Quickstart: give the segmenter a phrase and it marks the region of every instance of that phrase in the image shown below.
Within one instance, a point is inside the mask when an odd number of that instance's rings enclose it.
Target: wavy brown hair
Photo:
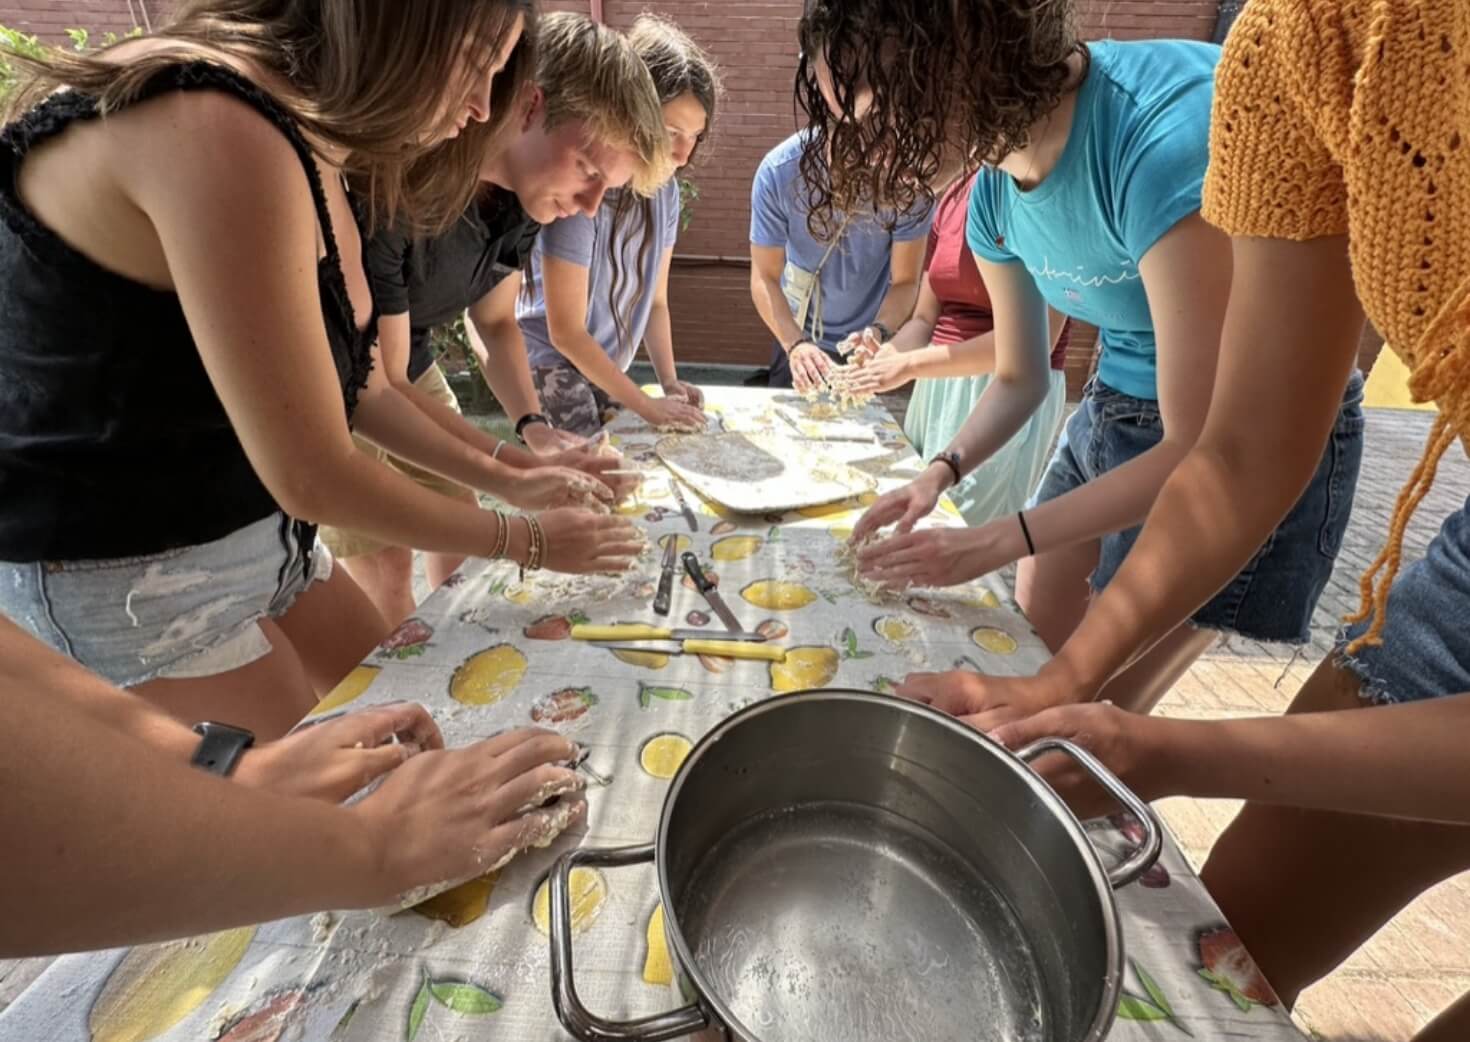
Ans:
[[[799,167],[808,196],[810,232],[820,240],[834,235],[843,215],[865,206],[888,213],[890,223],[914,206],[931,206],[947,179],[981,161],[994,161],[1027,144],[1030,129],[1061,102],[1070,78],[1069,58],[1087,50],[1081,42],[1073,0],[808,0],[798,29],[802,53],[796,80],[796,101],[809,123]],[[831,111],[815,76],[819,59],[830,71],[838,114]],[[867,113],[859,120],[855,106],[864,88],[873,94]]]
[[[127,103],[161,69],[186,61],[219,56],[236,59],[259,69],[272,83],[262,84],[311,136],[348,154],[344,169],[364,192],[375,222],[393,220],[426,230],[445,228],[465,210],[475,192],[485,139],[497,126],[478,127],[479,152],[466,144],[432,148],[420,142],[426,131],[445,119],[440,108],[469,82],[451,82],[445,71],[458,68],[468,40],[478,43],[485,54],[495,54],[522,15],[530,29],[534,14],[531,0],[177,0],[170,20],[149,38],[177,45],[126,59],[106,48],[81,55],[57,49],[40,59],[8,57],[21,74],[4,110],[7,122],[62,86],[98,97],[103,114]],[[497,125],[511,114],[508,103],[490,118]],[[484,76],[484,67],[469,67],[465,76]],[[513,74],[524,78],[530,72],[526,61]],[[123,40],[113,46],[126,49],[136,41]]]
[[[650,73],[660,106],[691,93],[705,109],[706,128],[691,156],[691,163],[713,129],[716,111],[723,88],[717,64],[681,29],[668,20],[648,13],[639,16],[627,34],[630,44]],[[623,227],[630,229],[629,236],[638,235],[639,248],[636,266],[632,275],[634,291],[625,310],[614,307],[614,320],[620,346],[627,343],[631,314],[647,290],[644,273],[653,238],[653,210],[650,198],[621,189],[607,205],[613,206],[609,249],[612,272],[610,293],[615,306],[629,273],[624,273],[620,245]]]

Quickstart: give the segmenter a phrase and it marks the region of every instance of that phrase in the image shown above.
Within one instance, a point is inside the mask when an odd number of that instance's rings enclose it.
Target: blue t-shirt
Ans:
[[[883,218],[869,213],[852,218],[820,274],[823,335],[813,340],[829,350],[848,335],[863,329],[875,319],[890,285],[892,244],[926,238],[932,217],[932,206],[907,213],[891,232],[885,230]],[[787,261],[809,272],[816,271],[829,244],[815,240],[808,230],[806,196],[799,169],[803,132],[797,132],[768,153],[757,170],[752,189],[751,243],[755,246],[784,248]],[[809,308],[804,331],[811,336],[817,315]]]
[[[967,228],[968,246],[982,259],[997,263],[1024,262],[1045,299],[1056,309],[1100,328],[1099,380],[1128,396],[1157,400],[1156,341],[1148,302],[1138,265],[1150,248],[1180,220],[1199,210],[1209,148],[1209,124],[1218,45],[1182,41],[1091,43],[1091,67],[1078,93],[1071,133],[1055,169],[1032,191],[1020,191],[1007,173],[993,168],[982,169],[971,196]]]
[[[617,198],[610,192],[594,219],[579,215],[558,220],[542,228],[532,252],[532,278],[518,298],[516,312],[532,368],[547,368],[568,364],[553,345],[548,330],[544,290],[543,255],[588,268],[587,330],[613,362],[626,372],[642,341],[651,312],[664,253],[676,244],[680,220],[680,196],[677,180],[669,180],[651,200],[651,221],[645,230],[636,204],[617,230],[613,227]],[[615,234],[621,263],[617,301],[613,300],[612,240]],[[627,315],[625,341],[619,342],[617,314]],[[642,293],[635,298],[642,252]],[[643,252],[644,239],[652,236]]]

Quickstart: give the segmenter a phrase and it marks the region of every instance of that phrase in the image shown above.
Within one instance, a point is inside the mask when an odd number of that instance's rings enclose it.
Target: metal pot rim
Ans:
[[[655,863],[668,940],[673,946],[674,965],[691,978],[700,1003],[713,1011],[720,1021],[751,1037],[758,1037],[739,1021],[712,987],[692,957],[675,909],[665,855],[672,811],[687,780],[707,752],[733,730],[760,716],[797,704],[814,702],[867,703],[921,716],[974,743],[977,749],[998,759],[1041,800],[1063,826],[1085,866],[1098,895],[1106,950],[1106,965],[1114,969],[1104,982],[1103,993],[1087,1032],[1076,1042],[1099,1042],[1114,1021],[1122,986],[1123,939],[1113,891],[1098,854],[1080,822],[1055,792],[1018,755],[985,734],[927,705],[859,689],[822,688],[797,692],[758,702],[729,716],[704,735],[685,758],[665,795],[655,840]]]

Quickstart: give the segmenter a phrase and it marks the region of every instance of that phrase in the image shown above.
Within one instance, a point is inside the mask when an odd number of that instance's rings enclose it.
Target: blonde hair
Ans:
[[[536,81],[545,96],[544,126],[548,132],[570,121],[584,122],[589,136],[600,144],[632,152],[638,160],[628,188],[641,197],[651,197],[673,174],[674,166],[660,102],[652,76],[624,35],[577,13],[558,12],[544,15],[538,24]]]
[[[428,230],[447,227],[465,211],[476,189],[483,149],[425,147],[416,143],[441,115],[446,94],[463,83],[447,84],[444,70],[457,67],[467,40],[478,41],[496,53],[521,16],[529,30],[535,14],[530,0],[181,0],[168,23],[150,37],[179,45],[120,61],[110,59],[104,50],[80,54],[55,49],[42,58],[10,57],[22,74],[4,108],[7,122],[64,86],[97,98],[103,115],[133,100],[152,77],[170,66],[209,57],[209,51],[248,61],[289,86],[290,96],[275,98],[309,134],[348,153],[343,169],[366,195],[374,223],[395,220]],[[491,117],[496,126],[476,131],[481,142],[510,116],[508,105]]]

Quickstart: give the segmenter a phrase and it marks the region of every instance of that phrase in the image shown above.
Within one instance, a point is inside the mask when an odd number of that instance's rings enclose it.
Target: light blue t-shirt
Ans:
[[[852,218],[820,274],[823,336],[812,339],[829,350],[848,335],[863,329],[875,319],[890,285],[892,244],[926,238],[932,218],[932,206],[906,214],[891,232],[885,230],[883,218],[869,213]],[[755,246],[785,248],[787,261],[809,272],[816,271],[829,244],[815,240],[808,229],[806,195],[799,168],[803,132],[797,132],[768,153],[759,166],[753,184],[750,240]],[[811,336],[817,315],[809,310],[804,331]]]
[[[543,255],[588,268],[587,331],[624,372],[632,363],[647,327],[664,253],[676,244],[680,219],[680,197],[677,181],[670,179],[651,200],[652,219],[645,233],[636,205],[616,232],[621,266],[617,300],[613,299],[614,268],[611,245],[616,197],[610,192],[594,218],[581,215],[560,219],[542,228],[532,252],[532,277],[517,300],[516,314],[532,368],[547,368],[568,364],[549,339],[544,290]],[[642,254],[642,293],[635,299],[643,240],[652,236]],[[620,342],[616,314],[627,314],[625,342]]]
[[[1097,326],[1101,333],[1098,378],[1110,387],[1137,398],[1157,400],[1156,340],[1148,302],[1138,265],[1150,248],[1180,220],[1199,210],[1209,148],[1209,127],[1214,71],[1221,52],[1217,45],[1182,41],[1091,43],[1091,67],[1077,97],[1072,129],[1060,160],[1043,182],[1030,191],[1019,191],[1010,175],[993,168],[982,169],[971,196],[967,228],[968,245],[982,260],[1026,264],[1044,298],[1057,310]]]

